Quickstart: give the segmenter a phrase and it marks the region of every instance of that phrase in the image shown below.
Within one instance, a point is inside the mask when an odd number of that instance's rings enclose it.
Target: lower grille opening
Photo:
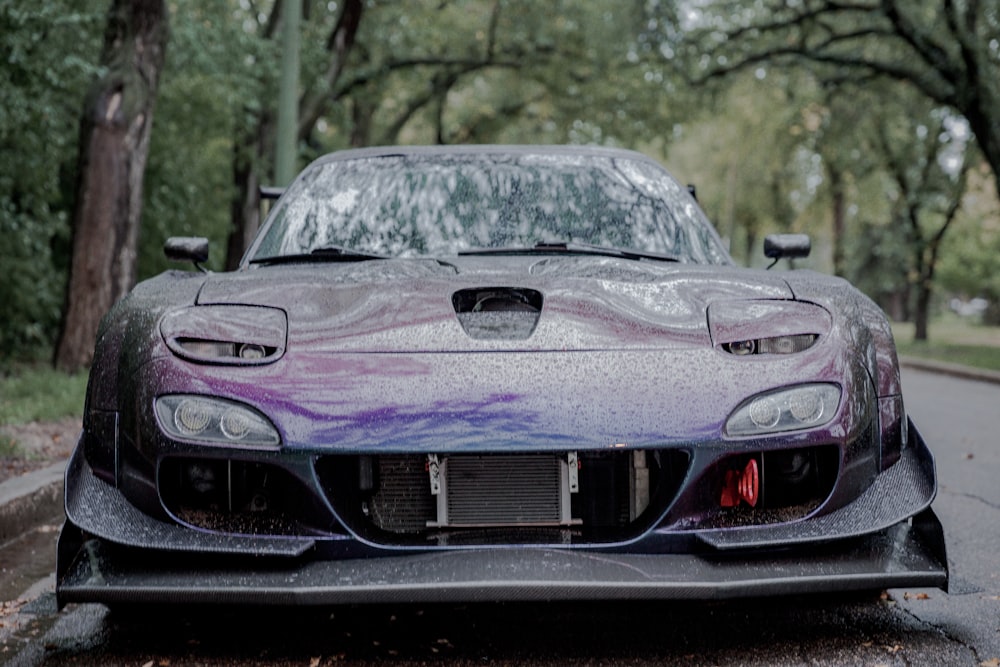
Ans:
[[[340,518],[365,539],[388,544],[425,544],[430,541],[442,544],[543,543],[565,544],[619,541],[641,533],[662,514],[676,492],[688,465],[688,453],[669,450],[630,451],[534,454],[329,456],[319,459],[315,470]]]
[[[836,482],[839,469],[839,449],[833,445],[816,447],[760,452],[729,457],[718,462],[703,480],[702,488],[705,493],[704,504],[712,508],[699,523],[698,528],[714,528],[782,523],[801,519],[818,509],[830,495]]]
[[[329,514],[323,510],[306,506],[304,499],[310,497],[303,484],[282,468],[262,463],[224,459],[170,457],[161,462],[158,477],[158,487],[162,503],[169,513],[182,522],[208,531],[247,535],[315,535],[327,532],[308,522]]]

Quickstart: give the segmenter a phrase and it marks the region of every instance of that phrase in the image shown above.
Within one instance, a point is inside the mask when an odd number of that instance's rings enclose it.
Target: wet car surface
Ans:
[[[736,267],[690,193],[650,159],[624,150],[543,147],[377,148],[333,154],[309,166],[281,197],[237,272],[216,274],[172,271],[142,283],[107,315],[99,336],[81,439],[67,473],[67,522],[59,545],[58,602],[156,602],[326,605],[344,603],[716,598],[948,585],[942,530],[929,505],[937,493],[933,457],[905,413],[891,331],[882,311],[845,281],[808,271],[760,271]],[[171,242],[173,255],[203,260],[201,242]],[[774,257],[802,252],[798,239],[772,238]]]

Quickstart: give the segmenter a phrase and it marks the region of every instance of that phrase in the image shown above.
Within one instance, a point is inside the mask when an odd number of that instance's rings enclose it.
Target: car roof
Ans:
[[[662,167],[659,162],[639,152],[627,149],[586,145],[549,145],[461,144],[452,145],[381,146],[342,150],[327,154],[317,159],[313,164],[350,159],[395,156],[492,154],[525,155],[549,155],[615,157],[641,161]]]

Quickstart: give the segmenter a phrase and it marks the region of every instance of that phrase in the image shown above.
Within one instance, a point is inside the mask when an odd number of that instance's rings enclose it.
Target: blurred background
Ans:
[[[876,300],[897,324],[902,349],[999,368],[1000,328],[1000,14],[995,3],[921,0],[820,3],[807,1],[606,0],[0,0],[0,376],[7,381],[55,364],[65,374],[87,370],[96,319],[134,283],[168,268],[161,249],[167,236],[206,236],[212,242],[211,270],[234,267],[260,219],[259,185],[280,185],[310,160],[331,150],[378,144],[489,143],[597,144],[634,148],[661,161],[682,181],[696,185],[700,201],[740,264],[763,265],[762,236],[772,232],[806,232],[813,238],[813,255],[797,266],[844,276]]]

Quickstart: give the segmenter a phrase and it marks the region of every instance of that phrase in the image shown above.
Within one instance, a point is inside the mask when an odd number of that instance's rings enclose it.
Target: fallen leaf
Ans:
[[[980,667],[1000,667],[1000,658],[995,657],[988,660],[979,663]]]
[[[309,663],[309,667],[319,667],[321,659],[321,657],[311,657]]]
[[[918,600],[925,600],[930,599],[929,594],[923,592],[915,594],[911,594],[907,592],[908,593],[904,593],[904,600],[909,600],[913,599]]]
[[[898,652],[904,648],[902,645],[897,644],[893,645],[889,645],[883,646],[887,651],[894,654]]]
[[[142,667],[153,667],[156,661],[150,660],[149,661],[143,664]]]

